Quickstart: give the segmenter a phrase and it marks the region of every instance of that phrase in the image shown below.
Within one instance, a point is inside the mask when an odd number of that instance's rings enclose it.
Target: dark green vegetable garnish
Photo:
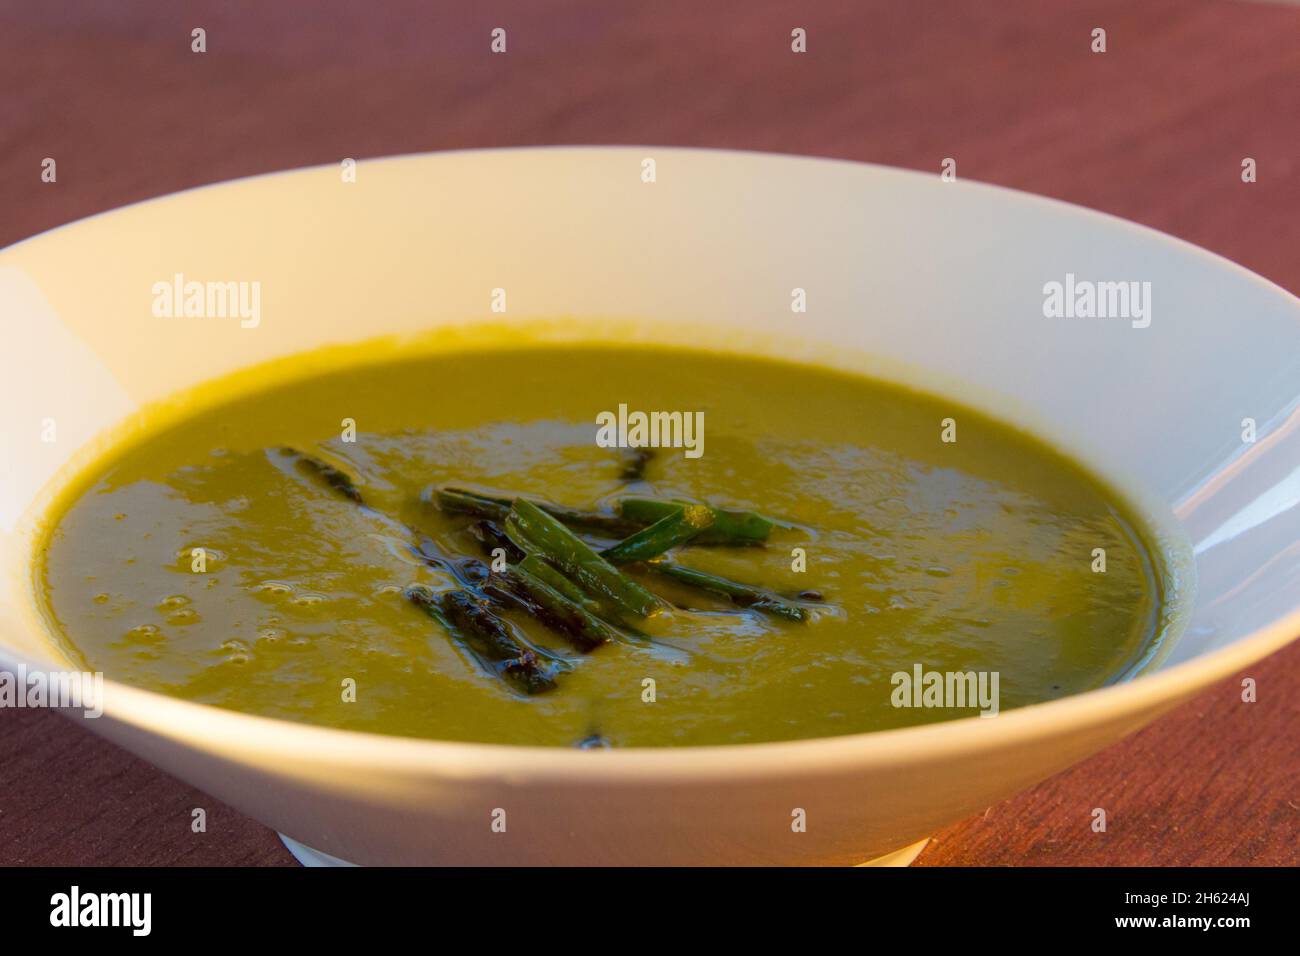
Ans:
[[[680,582],[726,598],[738,606],[795,621],[805,621],[810,616],[807,609],[792,601],[766,589],[740,583],[699,570],[664,561],[647,563],[645,567],[654,572]]]
[[[462,589],[439,594],[420,586],[413,586],[404,591],[407,598],[440,623],[451,635],[473,651],[480,660],[488,662],[495,673],[509,680],[530,695],[552,689],[556,684],[553,670],[540,660],[535,652],[526,646],[511,624],[494,613],[486,600]]]
[[[565,636],[580,650],[589,651],[599,645],[614,639],[617,635],[611,626],[581,606],[518,566],[493,575],[492,584],[514,598],[517,604],[542,623]]]
[[[526,555],[519,564],[519,568],[546,584],[570,600],[594,614],[601,615],[602,609],[600,602],[591,597],[578,585],[536,555]]]
[[[434,490],[432,497],[442,511],[451,514],[459,513],[477,516],[500,522],[505,520],[515,500],[527,500],[488,495],[460,488],[447,487]],[[621,537],[639,530],[642,524],[630,521],[618,515],[583,511],[552,503],[539,501],[530,503],[570,527],[612,537]]]
[[[696,543],[705,544],[753,545],[766,541],[775,523],[770,519],[750,511],[735,511],[709,507],[713,514],[713,525],[696,539]],[[692,502],[633,497],[620,499],[618,503],[620,516],[630,521],[645,525],[660,521],[672,514],[674,509],[692,504]]]
[[[506,532],[523,550],[534,552],[575,581],[587,592],[598,599],[610,602],[622,612],[636,618],[643,619],[666,608],[660,599],[625,575],[598,554],[556,519],[525,499],[516,499],[505,527]]]
[[[482,517],[495,521],[504,521],[510,512],[511,504],[509,499],[499,499],[457,488],[442,488],[435,491],[434,499],[441,510],[449,514],[464,514]]]
[[[679,506],[662,519],[601,552],[602,556],[616,564],[655,558],[674,547],[693,539],[710,528],[715,521],[713,509],[700,505]]]
[[[644,619],[667,609],[667,604],[615,566],[636,562],[653,573],[724,598],[738,606],[795,622],[809,619],[808,608],[776,593],[661,559],[672,548],[693,543],[755,544],[764,541],[775,523],[752,512],[723,510],[699,503],[645,498],[622,498],[618,515],[581,511],[548,503],[488,495],[459,488],[438,488],[432,495],[443,512],[476,517],[467,527],[488,555],[501,548],[508,566],[495,572],[477,558],[444,553],[432,539],[366,504],[353,478],[331,464],[291,448],[282,448],[280,454],[293,457],[295,467],[411,541],[410,550],[425,563],[453,575],[460,587],[442,594],[420,584],[407,588],[404,594],[492,672],[532,695],[554,688],[556,667],[540,659],[515,626],[499,614],[505,608],[516,608],[586,652],[621,636],[614,624]],[[595,537],[617,535],[623,539],[599,553],[574,533],[573,527]],[[806,591],[799,595],[803,600],[821,600],[820,592]],[[638,457],[642,470],[650,455]]]
[[[279,449],[282,455],[294,457],[299,468],[313,475],[344,497],[359,505],[364,505],[362,497],[351,478],[338,469],[320,459],[287,447]]]

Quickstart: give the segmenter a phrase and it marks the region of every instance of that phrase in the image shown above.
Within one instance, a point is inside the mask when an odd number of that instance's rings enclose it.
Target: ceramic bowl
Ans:
[[[36,535],[53,493],[141,410],[228,373],[309,349],[486,322],[548,323],[598,338],[723,342],[742,352],[794,354],[921,386],[1012,421],[1083,461],[1129,497],[1178,555],[1188,594],[1179,636],[1141,677],[1114,686],[1000,714],[885,732],[781,743],[593,752],[414,740],[296,725],[203,706],[106,681],[103,715],[85,726],[281,832],[303,860],[368,864],[846,864],[887,856],[1093,753],[1294,638],[1300,627],[1300,302],[1231,262],[1157,232],[1076,207],[995,187],[869,165],[785,156],[643,147],[467,151],[360,162],[353,183],[334,165],[209,186],[100,215],[27,240],[0,252],[0,305],[6,345],[0,364],[0,667],[69,667],[41,612],[32,573]],[[260,282],[259,322],[157,317],[152,288],[174,278]],[[1111,317],[1049,314],[1050,283],[1138,282],[1146,305]],[[508,315],[491,312],[495,288],[508,289]],[[791,313],[793,289],[805,289],[807,312]],[[494,810],[507,810],[507,832],[492,829]],[[791,829],[795,807],[806,811],[806,832]]]

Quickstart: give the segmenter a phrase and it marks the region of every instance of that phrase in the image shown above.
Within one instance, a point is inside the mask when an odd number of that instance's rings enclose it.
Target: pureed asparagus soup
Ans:
[[[47,613],[84,666],[130,684],[253,714],[343,728],[438,739],[565,746],[705,745],[820,737],[972,716],[1068,695],[1124,678],[1152,656],[1169,624],[1167,564],[1115,495],[1080,467],[1016,430],[932,396],[818,367],[728,354],[633,345],[539,345],[387,357],[286,375],[220,404],[221,383],[200,390],[191,413],[114,450],[67,492],[43,544]]]

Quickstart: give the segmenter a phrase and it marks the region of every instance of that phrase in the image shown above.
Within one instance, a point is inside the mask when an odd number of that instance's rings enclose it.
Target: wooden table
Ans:
[[[957,159],[957,174],[1069,200],[1148,224],[1211,249],[1300,292],[1300,8],[1215,0],[820,2],[660,0],[635,11],[611,0],[505,3],[377,3],[210,0],[187,4],[84,0],[55,4],[0,4],[0,245],[96,212],[202,183],[354,157],[477,146],[566,143],[641,143],[745,148],[866,160],[936,171],[946,156]],[[1241,704],[1234,679],[1094,759],[940,833],[920,864],[1296,864],[1300,855],[1300,642],[1248,671],[1259,683],[1259,703]],[[49,712],[0,711],[0,864],[290,864],[274,834]],[[489,54],[489,31],[506,27],[508,54]],[[208,808],[208,833],[190,833],[191,808]],[[792,28],[807,29],[808,53],[790,53]],[[1108,832],[1092,833],[1090,810],[1109,810]],[[1107,53],[1090,52],[1092,28],[1107,29]],[[190,52],[192,28],[207,30],[207,53]],[[57,159],[57,183],[39,180],[44,157]],[[1240,181],[1244,157],[1257,160],[1258,182]]]

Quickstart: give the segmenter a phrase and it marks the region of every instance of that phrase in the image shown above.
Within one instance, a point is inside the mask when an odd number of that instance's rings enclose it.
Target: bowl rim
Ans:
[[[634,778],[709,780],[725,775],[770,773],[775,767],[790,772],[846,761],[894,766],[1010,746],[1176,704],[1180,700],[1300,638],[1300,605],[1279,620],[1247,632],[1226,646],[1164,669],[1100,688],[999,712],[994,720],[973,716],[902,728],[793,740],[695,746],[624,747],[592,752],[563,747],[438,740],[342,729],[255,715],[178,698],[104,678],[105,719],[181,741],[236,745],[241,752],[315,759],[377,768],[454,767],[459,772],[591,779]],[[632,144],[559,144],[410,152],[357,160],[358,165],[404,162],[435,162],[440,158],[470,154],[605,153],[611,152],[725,156],[746,161],[830,165],[925,180],[935,175],[920,170],[841,158],[752,150]],[[1144,240],[1174,247],[1214,269],[1224,269],[1277,297],[1300,318],[1300,299],[1274,282],[1217,253],[1154,228],[1065,200],[965,178],[946,185],[998,193],[998,199],[1044,206],[1143,236]],[[332,162],[265,172],[195,186],[107,209],[42,231],[0,249],[0,266],[8,253],[96,219],[178,199],[194,192],[337,168]],[[57,664],[24,657],[0,643],[0,669],[57,670]]]

